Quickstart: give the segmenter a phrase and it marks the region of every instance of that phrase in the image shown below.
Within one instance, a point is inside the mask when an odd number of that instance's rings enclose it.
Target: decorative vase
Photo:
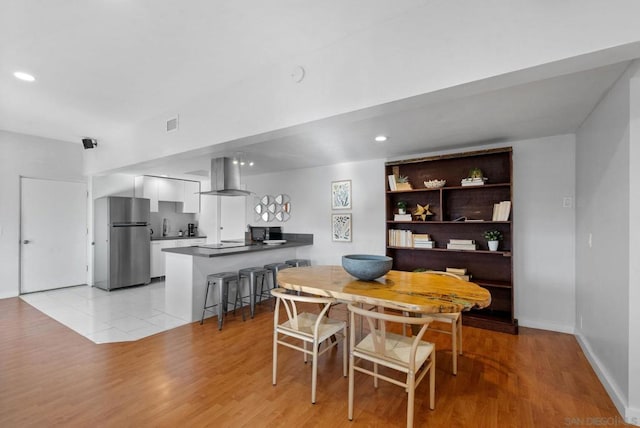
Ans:
[[[399,214],[405,214],[406,212],[404,208],[399,208],[398,211]]]
[[[498,247],[499,241],[488,241],[488,246],[490,251],[497,251]]]

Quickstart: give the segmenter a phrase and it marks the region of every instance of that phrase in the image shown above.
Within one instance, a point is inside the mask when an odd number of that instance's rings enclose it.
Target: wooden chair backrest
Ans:
[[[279,314],[280,302],[284,306],[292,328],[298,331],[299,327],[298,320],[299,313],[298,303],[313,303],[321,305],[321,310],[316,323],[315,330],[316,330],[332,304],[336,302],[336,299],[329,297],[307,296],[287,293],[287,290],[281,288],[271,289],[271,293],[276,299],[275,319],[278,320]]]

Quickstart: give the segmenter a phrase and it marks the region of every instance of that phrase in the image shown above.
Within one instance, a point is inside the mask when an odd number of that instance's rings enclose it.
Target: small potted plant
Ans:
[[[503,239],[502,233],[500,231],[496,230],[491,230],[489,231],[485,231],[483,235],[485,239],[487,239],[488,243],[488,246],[490,251],[496,251],[498,248],[499,241]]]
[[[399,201],[398,203],[397,201],[398,214],[406,214],[407,202],[403,201]]]

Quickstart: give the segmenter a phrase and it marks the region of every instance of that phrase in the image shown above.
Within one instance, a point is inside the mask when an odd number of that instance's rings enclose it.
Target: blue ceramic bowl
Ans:
[[[342,266],[351,275],[361,280],[370,281],[385,275],[392,267],[393,260],[391,257],[376,255],[355,254],[357,255],[346,255],[342,257]]]

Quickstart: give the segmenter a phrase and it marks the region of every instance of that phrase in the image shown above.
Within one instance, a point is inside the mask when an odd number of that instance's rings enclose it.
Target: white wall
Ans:
[[[86,168],[88,175],[147,160],[284,128],[413,96],[461,86],[470,82],[483,81],[474,90],[491,90],[493,85],[514,84],[512,72],[528,69],[527,79],[547,77],[540,74],[552,70],[556,74],[587,69],[636,57],[638,48],[611,50],[615,47],[639,42],[640,32],[635,17],[640,15],[640,1],[619,0],[613,8],[609,3],[595,0],[569,0],[561,2],[534,2],[526,0],[489,0],[476,2],[427,2],[379,25],[361,28],[335,43],[320,48],[316,47],[258,70],[249,70],[235,84],[172,108],[172,113],[180,113],[180,131],[168,134],[164,130],[167,114],[161,114],[138,124],[128,134],[102,138],[99,151],[88,151]],[[293,65],[302,64],[307,72],[302,84],[293,83],[290,76]],[[580,56],[569,65],[555,62]],[[581,56],[595,54],[597,63]],[[507,76],[503,79],[484,80],[493,76]],[[548,65],[544,70],[535,66]]]
[[[574,287],[574,208],[563,208],[563,197],[574,197],[575,171],[575,140],[572,134],[503,144],[513,146],[514,175],[513,202],[515,225],[514,260],[515,306],[520,325],[573,333],[575,312]],[[291,195],[292,205],[291,219],[286,223],[273,222],[269,225],[282,225],[285,232],[314,233],[314,245],[306,251],[314,264],[341,264],[341,255],[351,253],[385,254],[384,192],[385,188],[384,159],[291,171],[246,178],[247,188],[261,195],[284,193]],[[330,181],[352,179],[353,203],[353,243],[332,243],[330,231]],[[250,205],[246,222],[253,224],[266,224],[254,220]],[[469,148],[467,150],[498,147],[494,145]],[[428,155],[453,152],[424,153]]]
[[[520,325],[549,330],[573,333],[575,324],[575,272],[574,268],[575,258],[574,244],[575,238],[575,211],[573,207],[575,183],[575,138],[572,134],[532,140],[513,142],[513,207],[515,223],[514,262],[514,278],[516,289],[516,312]],[[571,198],[569,207],[563,207],[564,198]]]
[[[15,133],[0,131],[0,298],[19,296],[19,260],[20,208],[20,176],[36,178],[75,181],[86,181],[82,174],[82,145],[73,143],[58,141]]]
[[[101,197],[108,196],[113,196],[134,197],[135,183],[135,176],[128,174],[111,174],[104,176],[95,176],[91,177],[91,199],[94,200]]]
[[[630,407],[625,410],[629,397],[631,378],[638,379],[638,373],[630,374],[630,357],[638,359],[638,330],[634,336],[630,333],[631,319],[638,323],[637,307],[638,301],[631,301],[630,282],[632,271],[637,281],[637,272],[630,267],[630,247],[637,251],[635,242],[639,238],[637,229],[631,237],[631,202],[637,210],[638,196],[632,193],[631,182],[637,187],[637,179],[631,180],[631,168],[640,166],[640,162],[630,157],[630,78],[638,73],[637,61],[624,74],[601,101],[577,132],[576,177],[577,212],[576,231],[576,295],[577,335],[586,354],[621,413],[628,416]],[[640,139],[636,135],[632,145],[640,144]]]
[[[384,159],[364,162],[346,163],[323,167],[295,170],[279,173],[248,177],[244,180],[247,189],[261,196],[266,194],[275,195],[282,193],[287,194],[291,197],[291,219],[282,223],[277,221],[266,223],[254,220],[252,206],[253,198],[247,198],[247,223],[254,225],[265,224],[275,226],[282,225],[284,233],[314,233],[314,245],[299,251],[300,257],[311,259],[313,264],[328,264],[341,265],[341,255],[357,253],[385,254],[385,188]],[[350,212],[352,216],[352,242],[333,242],[331,235],[331,181],[352,180],[352,210],[337,210],[332,212]]]

